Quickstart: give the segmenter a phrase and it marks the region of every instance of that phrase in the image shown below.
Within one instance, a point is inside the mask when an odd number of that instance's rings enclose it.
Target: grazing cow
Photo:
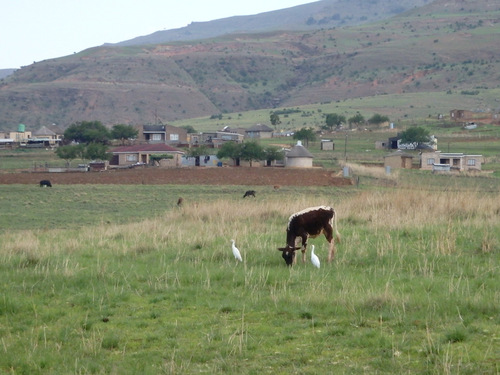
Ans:
[[[274,185],[273,189],[274,187],[274,190],[278,190],[282,187],[279,185]]]
[[[41,180],[39,183],[40,187],[52,187],[52,185],[50,181],[51,180]]]
[[[244,198],[248,196],[248,197],[252,196],[255,197],[255,193],[257,193],[253,190],[249,190],[247,191],[246,191],[243,197]]]
[[[286,247],[277,249],[282,251],[282,255],[287,265],[291,265],[296,262],[295,255],[295,250],[302,249],[302,261],[305,262],[306,254],[307,240],[309,237],[314,238],[323,233],[329,243],[329,247],[328,262],[331,262],[335,254],[335,240],[333,236],[334,232],[337,242],[340,242],[340,235],[337,229],[337,222],[336,213],[333,208],[326,206],[319,206],[305,209],[290,216],[287,228]],[[301,237],[301,246],[296,247],[296,238]]]

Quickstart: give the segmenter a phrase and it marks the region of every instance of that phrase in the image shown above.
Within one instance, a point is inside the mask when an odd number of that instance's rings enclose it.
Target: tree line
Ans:
[[[109,160],[108,147],[112,140],[118,140],[123,144],[129,139],[137,137],[138,132],[132,125],[117,124],[113,126],[111,130],[106,127],[99,121],[82,121],[71,125],[64,131],[64,145],[56,148],[56,155],[62,159],[66,160],[69,165],[71,160],[79,158],[83,160]]]

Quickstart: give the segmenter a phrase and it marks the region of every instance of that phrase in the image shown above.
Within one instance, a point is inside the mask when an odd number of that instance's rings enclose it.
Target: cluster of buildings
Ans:
[[[250,128],[233,129],[226,127],[219,131],[196,133],[188,133],[186,129],[169,125],[145,125],[137,126],[138,136],[131,144],[111,148],[112,157],[109,163],[110,167],[127,167],[139,165],[149,165],[156,161],[157,165],[167,167],[194,166],[218,166],[222,165],[215,155],[207,155],[203,157],[188,157],[183,149],[204,146],[208,148],[219,148],[226,142],[242,143],[246,139],[263,139],[273,137],[273,129],[266,125],[258,124]],[[437,150],[437,141],[434,137],[427,145],[407,145],[401,144],[400,137],[396,136],[376,143],[376,148],[395,150],[384,157],[384,166],[391,168],[418,168],[435,172],[448,172],[481,171],[483,159],[482,155],[470,155],[462,153],[445,153]],[[25,125],[19,124],[17,131],[0,132],[0,148],[25,147],[35,147],[54,148],[62,144],[64,131],[55,125],[43,126],[35,131],[28,131]],[[279,166],[309,168],[313,166],[313,156],[300,142],[285,151],[285,159],[281,161],[273,161],[273,166]],[[321,150],[333,150],[334,145],[332,141],[322,140],[321,145]],[[168,156],[159,160],[154,158],[159,155]],[[419,161],[413,162],[417,156]],[[244,165],[237,161],[237,165]]]
[[[411,147],[401,144],[399,136],[390,138],[385,148],[392,149],[396,149],[396,151],[392,152],[384,157],[384,167],[395,168],[406,168],[404,169],[418,168],[422,170],[429,170],[435,172],[475,172],[482,170],[483,156],[478,154],[473,154],[442,152],[437,149],[437,139],[431,136],[431,141],[427,144],[412,145]],[[416,164],[413,160],[418,157]],[[414,150],[410,153],[408,150]]]
[[[26,129],[25,124],[19,124],[17,130],[17,131],[4,132],[0,131],[0,148],[29,147],[55,147],[59,146],[63,139],[64,131],[55,125],[43,126],[39,129],[33,132]]]
[[[266,125],[257,124],[250,128],[232,129],[227,127],[219,131],[196,133],[188,133],[186,129],[169,125],[143,125],[137,126],[138,134],[137,138],[126,145],[117,146],[110,149],[112,156],[109,163],[109,167],[128,167],[155,163],[163,167],[198,166],[221,166],[221,161],[214,155],[207,155],[203,157],[189,157],[183,149],[204,146],[208,148],[219,148],[226,142],[242,143],[246,139],[263,139],[273,137],[273,129]],[[17,131],[5,132],[0,132],[0,148],[30,147],[51,148],[57,147],[63,143],[64,131],[55,125],[43,126],[38,130],[34,131],[27,130],[25,125],[19,124]],[[299,141],[296,145],[286,151],[285,160],[281,161],[273,161],[273,166],[300,167],[312,167],[313,156]],[[244,165],[244,162],[234,161],[239,165]],[[164,158],[156,159],[158,155],[166,156]],[[102,168],[108,168],[107,164]],[[260,164],[264,165],[264,161]]]
[[[232,129],[227,127],[219,131],[196,133],[188,133],[185,129],[167,125],[145,125],[138,128],[138,138],[134,144],[116,147],[110,150],[113,156],[110,162],[110,166],[126,166],[146,164],[150,164],[153,157],[159,154],[171,156],[158,161],[158,165],[167,167],[194,166],[221,166],[222,162],[214,155],[208,155],[200,157],[188,157],[181,148],[188,148],[204,146],[208,148],[219,148],[226,142],[242,143],[246,139],[264,139],[273,137],[273,129],[265,125],[258,124],[250,128],[244,129]],[[273,161],[272,166],[295,167],[309,168],[313,166],[313,155],[299,142],[286,152],[284,161]],[[236,160],[234,165],[245,165],[243,161]],[[268,165],[264,160],[260,163],[254,163],[251,165]]]

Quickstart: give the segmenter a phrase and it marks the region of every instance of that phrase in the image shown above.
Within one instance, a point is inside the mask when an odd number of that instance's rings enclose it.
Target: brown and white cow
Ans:
[[[334,230],[337,242],[340,242],[340,235],[337,229],[337,223],[336,212],[332,207],[326,206],[319,206],[305,209],[290,216],[287,228],[286,247],[278,248],[282,252],[282,256],[288,266],[292,265],[295,261],[295,251],[302,248],[302,261],[305,262],[306,256],[307,238],[314,238],[323,233],[329,243],[329,247],[328,262],[331,262],[335,254],[335,241],[333,236]],[[296,239],[301,237],[301,246],[296,247]]]

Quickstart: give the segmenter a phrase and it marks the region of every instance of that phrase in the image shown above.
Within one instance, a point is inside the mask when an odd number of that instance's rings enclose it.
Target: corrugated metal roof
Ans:
[[[394,152],[383,157],[390,157],[394,156],[407,157],[413,158],[414,156],[414,155],[407,153],[405,153],[401,151],[398,151]]]
[[[126,153],[147,152],[176,152],[185,153],[181,150],[166,144],[160,143],[156,144],[144,144],[128,146],[120,146],[115,148],[110,151],[113,153]]]
[[[143,131],[148,132],[165,132],[165,125],[144,125],[143,127]]]
[[[261,124],[257,124],[246,130],[246,132],[271,132],[274,130],[266,125]]]

